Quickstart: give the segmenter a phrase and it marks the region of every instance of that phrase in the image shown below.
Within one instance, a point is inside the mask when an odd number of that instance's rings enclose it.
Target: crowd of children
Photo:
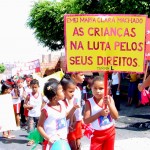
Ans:
[[[20,126],[24,124],[26,121],[24,117],[24,108],[23,106],[25,98],[26,98],[27,92],[26,92],[24,87],[25,87],[27,80],[27,78],[23,78],[15,76],[11,78],[4,81],[2,79],[1,84],[2,84],[1,87],[1,94],[11,94],[12,98],[13,105],[15,118],[16,119],[16,123],[17,129],[20,129]],[[13,138],[16,136],[11,136],[9,138]],[[3,137],[8,138],[8,137],[6,135]],[[30,79],[31,81],[31,76]],[[29,77],[28,78],[29,80]]]
[[[83,126],[91,126],[92,132],[90,150],[114,150],[115,133],[114,120],[118,118],[118,114],[113,98],[109,95],[104,96],[104,82],[103,78],[99,77],[91,78],[88,81],[88,85],[91,92],[89,98],[87,95],[83,96],[86,92],[85,86],[81,92],[80,85],[84,83],[85,77],[82,72],[75,73],[65,74],[61,80],[59,81],[53,78],[49,79],[45,84],[43,88],[43,94],[39,89],[39,82],[37,79],[33,79],[32,76],[27,76],[23,79],[15,76],[12,81],[11,79],[7,80],[2,83],[2,94],[11,93],[14,107],[14,112],[16,119],[16,124],[19,130],[20,124],[22,125],[27,124],[27,133],[37,128],[39,132],[44,138],[43,145],[43,150],[48,150],[52,147],[54,142],[60,139],[67,141],[70,146],[71,150],[81,150],[81,139],[84,135],[83,130]],[[3,137],[8,138],[14,138],[15,136],[11,135],[10,131],[6,131],[8,132],[3,132]],[[34,144],[34,140],[30,140],[27,144],[29,146]]]

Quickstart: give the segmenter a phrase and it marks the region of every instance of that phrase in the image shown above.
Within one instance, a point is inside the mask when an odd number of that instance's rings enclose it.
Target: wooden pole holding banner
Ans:
[[[104,72],[104,97],[108,95],[107,94],[108,90],[107,91],[108,85],[108,72],[106,72],[108,71]],[[104,108],[105,110],[107,107],[107,105],[105,105]]]

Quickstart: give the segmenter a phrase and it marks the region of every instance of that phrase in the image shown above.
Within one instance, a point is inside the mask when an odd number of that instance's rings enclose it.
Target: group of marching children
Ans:
[[[55,141],[62,139],[68,142],[70,146],[71,150],[81,150],[81,139],[83,135],[82,129],[82,125],[89,127],[92,131],[91,138],[90,137],[91,142],[90,147],[91,150],[114,150],[115,132],[114,122],[118,117],[118,113],[113,100],[111,96],[108,95],[104,97],[104,82],[103,78],[99,77],[100,76],[94,78],[91,84],[91,88],[93,97],[87,100],[86,99],[84,115],[82,117],[81,100],[81,92],[77,84],[82,84],[85,78],[83,73],[79,72],[80,73],[73,73],[64,75],[60,82],[55,79],[50,79],[45,83],[44,90],[44,94],[47,98],[49,100],[47,104],[43,107],[41,113],[38,123],[37,128],[39,132],[44,138],[43,147],[44,150],[48,150],[52,148]]]
[[[52,145],[55,141],[59,139],[63,139],[69,142],[71,149],[74,150],[80,149],[80,144],[81,146],[80,140],[82,136],[82,114],[80,105],[81,103],[81,93],[79,88],[76,84],[81,83],[84,81],[84,74],[82,73],[73,73],[75,74],[66,75],[62,78],[60,82],[55,79],[50,79],[46,84],[45,82],[44,91],[44,95],[48,98],[49,102],[43,107],[40,118],[38,124],[38,130],[45,140],[43,145],[43,149],[48,150],[49,150]]]
[[[26,98],[27,95],[32,91],[30,87],[30,83],[32,79],[32,77],[27,75],[25,79],[18,76],[15,76],[11,78],[4,81],[2,79],[1,84],[2,84],[1,89],[1,94],[11,94],[12,98],[13,105],[15,118],[16,120],[16,124],[17,128],[15,129],[19,130],[20,128],[21,122],[23,125],[26,121],[26,119],[24,113],[24,102]],[[10,133],[10,131],[6,132],[3,132],[3,137],[8,139],[15,138],[15,136]]]
[[[16,119],[16,123],[19,129],[20,123],[20,114],[21,116],[21,122],[25,123],[27,120],[27,131],[29,132],[33,130],[37,127],[38,130],[44,139],[43,146],[43,150],[50,150],[54,142],[60,139],[62,139],[68,142],[70,146],[71,150],[81,150],[81,139],[83,135],[83,131],[82,129],[83,125],[89,127],[92,131],[90,141],[91,139],[90,150],[114,150],[115,133],[114,120],[118,118],[118,113],[114,103],[114,100],[108,95],[104,97],[104,79],[98,76],[93,79],[91,84],[91,88],[93,97],[86,100],[85,105],[85,110],[82,116],[81,99],[81,91],[77,84],[82,84],[85,78],[84,74],[81,72],[76,73],[65,74],[61,80],[61,81],[52,78],[47,81],[44,86],[43,93],[39,90],[39,81],[36,79],[26,78],[26,86],[23,86],[23,80],[14,78],[14,82],[8,81],[4,82],[2,86],[2,94],[11,93],[13,99],[14,109]],[[8,131],[3,133],[3,137],[13,138],[14,136]],[[29,146],[33,145],[35,141],[31,140],[26,144]]]
[[[47,99],[43,96],[42,92],[39,89],[39,82],[37,79],[33,79],[32,76],[26,76],[25,80],[22,80],[24,79],[17,76],[15,76],[11,79],[9,79],[3,82],[2,85],[2,89],[1,94],[11,94],[13,103],[15,117],[16,119],[17,130],[21,129],[20,128],[20,125],[27,127],[27,132],[33,131],[37,126],[38,121],[40,116],[42,107],[47,103]],[[6,132],[3,132],[3,137],[6,138],[15,138],[15,136],[13,135],[11,135],[10,131]],[[29,146],[33,145],[35,141],[33,140],[29,140],[29,143],[28,141],[27,146]]]

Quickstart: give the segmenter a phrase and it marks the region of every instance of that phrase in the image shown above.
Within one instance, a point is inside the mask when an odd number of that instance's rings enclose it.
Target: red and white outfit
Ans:
[[[23,96],[25,91],[24,87],[20,87],[22,88],[18,88],[19,90],[21,102],[22,100],[23,102],[24,98]]]
[[[115,131],[114,122],[109,113],[109,115],[107,117],[101,116],[97,119],[91,123],[91,127],[94,131],[91,139],[91,143],[90,150],[114,150]],[[91,111],[91,116],[92,116],[99,112],[103,109],[103,106],[99,106],[96,101],[94,97],[91,98],[87,100],[89,103]]]
[[[27,94],[32,92],[32,89],[30,87],[26,86],[24,88],[26,95],[29,95]]]
[[[72,108],[74,104],[77,104],[81,107],[76,109],[74,114],[75,114],[76,119],[76,123],[74,131],[68,133],[68,141],[72,141],[78,139],[80,139],[82,136],[82,120],[83,116],[82,116],[81,101],[81,92],[79,88],[80,87],[76,87],[74,94],[73,101],[73,103]]]
[[[46,133],[50,138],[51,139],[55,141],[55,140],[62,139],[67,140],[67,133],[68,133],[66,117],[66,107],[64,103],[63,102],[59,102],[60,106],[60,110],[57,110],[48,104],[45,105],[42,110],[45,114],[47,118],[46,119],[44,123],[44,129]],[[51,145],[48,144],[48,141],[45,141],[43,146],[44,146],[44,150],[49,150],[51,146]]]
[[[12,98],[14,111],[16,114],[20,113],[21,100],[19,96],[18,98]],[[14,88],[11,92],[12,97],[16,96],[14,90]]]
[[[38,97],[34,98],[36,97],[32,94],[32,92],[27,95],[30,97],[28,103],[26,104],[33,106],[33,109],[29,110],[28,112],[28,116],[33,117],[39,117],[41,113],[42,99],[43,101],[42,94],[38,93],[39,94]]]
[[[27,86],[24,87],[24,89],[27,97],[28,96],[29,96],[28,99],[30,99],[30,95],[29,93],[33,92],[32,91],[32,89]],[[25,107],[24,109],[24,114],[27,118],[28,116],[28,111]]]

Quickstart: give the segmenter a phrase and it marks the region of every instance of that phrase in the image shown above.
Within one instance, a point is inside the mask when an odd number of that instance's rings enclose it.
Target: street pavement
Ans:
[[[139,108],[135,108],[135,106],[127,107],[125,106],[125,102],[124,100],[121,104],[121,110],[119,113],[119,118],[115,123],[116,129],[116,133],[115,150],[150,150],[150,106],[144,106]],[[27,137],[27,133],[24,129],[20,129],[22,130],[12,132],[16,135],[16,139],[7,140],[0,137],[0,150],[30,150],[33,148],[25,145],[28,141]],[[88,138],[84,137],[83,136],[82,141],[82,150],[89,150],[89,145],[90,143]],[[40,150],[42,149],[40,144],[36,146],[36,150]]]

